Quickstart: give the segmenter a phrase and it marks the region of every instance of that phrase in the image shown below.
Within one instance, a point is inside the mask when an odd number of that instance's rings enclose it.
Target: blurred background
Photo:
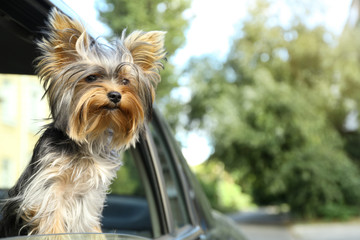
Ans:
[[[120,35],[124,27],[129,32],[139,28],[146,30],[167,30],[166,44],[168,55],[168,61],[159,86],[156,103],[172,126],[188,160],[198,175],[214,207],[222,211],[233,211],[256,206],[277,206],[299,218],[310,219],[327,218],[344,219],[360,215],[360,176],[359,172],[360,140],[358,125],[358,110],[360,106],[360,54],[359,1],[268,1],[264,0],[250,1],[159,0],[150,1],[103,0],[94,2],[95,20],[104,23],[106,27],[94,27],[94,32],[100,31],[109,39]],[[70,1],[66,3],[80,15],[85,6],[78,1]],[[85,11],[84,21],[89,19],[89,12]]]
[[[274,219],[282,224],[326,222],[357,222],[360,215],[360,133],[359,124],[360,90],[360,0],[256,0],[252,1],[238,0],[140,0],[136,1],[120,0],[65,1],[89,26],[93,34],[110,40],[120,35],[126,27],[128,33],[136,29],[167,31],[166,42],[168,58],[157,93],[156,104],[171,125],[185,156],[200,180],[214,208],[229,214],[240,221],[247,213],[268,213],[281,217]],[[21,101],[1,101],[0,141],[20,142],[24,151],[1,150],[0,154],[0,187],[10,187],[30,158],[37,130],[40,125],[38,119],[49,116],[46,104],[38,101],[42,94],[41,85],[37,86],[37,77],[23,76],[31,88],[20,83],[21,79],[9,81],[12,76],[0,75],[0,98],[5,99],[10,90],[18,91],[20,96],[29,96],[37,111],[29,111]],[[10,170],[15,174],[12,178],[1,173]],[[31,122],[20,121],[26,114]]]

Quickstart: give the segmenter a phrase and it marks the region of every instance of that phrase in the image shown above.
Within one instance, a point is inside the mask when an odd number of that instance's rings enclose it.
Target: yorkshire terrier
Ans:
[[[91,37],[79,21],[74,20],[54,9],[50,14],[47,35],[37,42],[41,55],[37,60],[36,69],[49,102],[52,122],[46,126],[34,149],[31,161],[13,188],[9,189],[9,196],[2,210],[3,219],[0,223],[0,236],[86,232],[101,232],[101,215],[107,191],[121,164],[118,153],[135,144],[151,115],[156,86],[160,80],[159,70],[163,68],[162,61],[165,57],[164,42],[165,33],[158,31],[144,32],[138,30],[125,37],[125,30],[120,39],[113,44],[103,44]]]

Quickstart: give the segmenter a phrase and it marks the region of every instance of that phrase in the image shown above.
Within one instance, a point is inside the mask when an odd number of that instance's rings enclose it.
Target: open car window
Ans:
[[[172,215],[172,219],[174,226],[175,230],[179,229],[184,226],[190,224],[190,219],[189,217],[183,190],[181,186],[181,181],[177,171],[173,157],[168,145],[161,131],[157,121],[152,121],[150,125],[150,129],[160,162],[165,185],[166,193],[168,197],[170,205]]]
[[[144,166],[143,159],[139,151],[139,148],[126,150],[122,155],[123,165],[117,173],[117,177],[110,187],[110,193],[108,194],[103,213],[102,228],[103,232],[114,233],[123,233],[155,238],[160,236],[161,232],[161,229],[158,218],[158,213],[152,188],[148,179],[149,175]]]

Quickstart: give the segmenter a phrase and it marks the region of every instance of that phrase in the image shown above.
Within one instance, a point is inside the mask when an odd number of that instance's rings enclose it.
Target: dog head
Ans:
[[[113,44],[103,44],[91,37],[80,22],[73,20],[54,9],[51,13],[48,25],[49,30],[46,36],[37,43],[41,53],[36,66],[38,75],[43,83],[49,103],[55,127],[67,133],[70,138],[80,143],[91,142],[102,137],[109,132],[112,138],[111,143],[112,147],[119,148],[134,143],[145,122],[151,114],[152,106],[155,96],[155,89],[160,80],[159,70],[163,67],[161,60],[165,59],[164,40],[165,33],[158,31],[144,32],[138,30],[125,37],[125,30],[122,37]]]

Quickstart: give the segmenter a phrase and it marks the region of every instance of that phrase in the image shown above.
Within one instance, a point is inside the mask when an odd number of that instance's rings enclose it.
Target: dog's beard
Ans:
[[[97,85],[93,88],[89,89],[85,91],[75,90],[78,96],[75,98],[70,116],[68,128],[68,134],[72,139],[81,143],[86,142],[90,143],[102,138],[110,131],[111,139],[110,144],[111,148],[118,148],[128,145],[138,133],[144,122],[144,112],[142,102],[135,92],[129,87],[123,87],[122,96],[120,102],[116,104],[110,101],[106,96],[107,92],[105,89]]]

